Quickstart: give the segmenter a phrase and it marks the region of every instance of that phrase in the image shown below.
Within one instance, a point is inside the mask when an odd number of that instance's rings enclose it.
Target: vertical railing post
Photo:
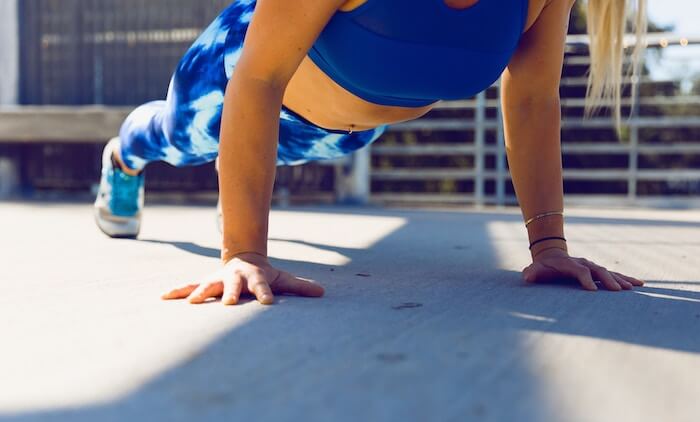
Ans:
[[[631,205],[636,202],[637,198],[638,171],[639,145],[639,99],[640,77],[636,75],[632,77],[631,109],[629,125],[630,139],[628,163],[628,201]]]
[[[0,106],[17,104],[19,100],[19,64],[20,60],[19,49],[19,25],[18,0],[3,0],[0,5]],[[19,191],[20,185],[20,176],[18,159],[0,156],[0,199],[10,197]]]
[[[371,189],[370,182],[371,177],[370,173],[371,169],[371,147],[365,147],[355,152],[352,156],[342,159],[335,164],[335,193],[337,202],[364,205],[368,204],[370,200]]]
[[[503,121],[502,104],[500,100],[497,102],[497,111],[496,156],[496,178],[495,182],[496,194],[496,203],[498,206],[502,206],[506,205],[505,191],[506,185],[506,160],[505,141]],[[499,79],[498,87],[499,99],[500,99],[501,89],[500,81]]]
[[[629,164],[628,187],[628,201],[631,205],[636,202],[637,196],[638,168],[639,146],[639,128],[637,123],[638,121],[636,117],[632,117],[630,124]]]
[[[366,204],[369,202],[371,187],[370,173],[371,171],[371,146],[359,150],[355,153],[352,165],[351,184],[351,196],[353,201],[360,204]]]
[[[19,25],[18,0],[3,0],[0,4],[0,41],[0,85],[0,105],[18,104],[19,96]]]
[[[486,130],[485,126],[486,120],[486,93],[483,91],[476,96],[475,120],[474,139],[475,150],[474,155],[474,168],[475,172],[474,183],[474,191],[475,205],[479,207],[484,205],[485,165],[485,134]]]

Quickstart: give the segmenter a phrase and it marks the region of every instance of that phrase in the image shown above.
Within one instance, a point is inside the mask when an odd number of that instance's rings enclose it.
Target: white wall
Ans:
[[[0,0],[0,105],[12,104],[16,104],[18,100],[19,76],[19,45],[18,14],[17,5],[19,0]]]

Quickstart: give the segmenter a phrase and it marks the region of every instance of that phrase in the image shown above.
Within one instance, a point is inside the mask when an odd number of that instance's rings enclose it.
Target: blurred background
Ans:
[[[165,96],[171,72],[184,51],[202,30],[229,2],[225,0],[0,0],[0,191],[0,197],[59,198],[70,197],[91,198],[99,178],[101,149],[106,140],[115,135],[124,116],[136,105]],[[582,118],[589,58],[585,33],[585,4],[579,0],[572,17],[561,90],[563,107],[562,134],[567,202],[623,206],[693,207],[700,195],[700,28],[692,19],[700,15],[700,6],[686,0],[650,0],[651,32],[640,78],[625,78],[624,127],[619,139],[610,115],[603,113],[587,121]],[[343,160],[280,169],[274,198],[278,204],[344,202],[410,205],[506,205],[516,203],[507,169],[496,84],[477,98],[445,103],[420,120],[394,126],[373,146]],[[147,171],[148,198],[174,198],[190,201],[215,201],[218,182],[213,165],[176,169],[164,164],[153,164]],[[635,85],[638,98],[631,98]]]

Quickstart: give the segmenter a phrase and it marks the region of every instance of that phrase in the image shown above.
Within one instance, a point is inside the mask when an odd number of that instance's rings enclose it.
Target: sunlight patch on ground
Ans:
[[[406,224],[406,219],[399,217],[345,214],[335,213],[287,211],[273,211],[270,220],[270,240],[276,240],[295,241],[303,238],[303,243],[322,247],[356,249],[364,249],[369,248]]]
[[[340,266],[349,264],[352,259],[338,252],[315,246],[298,243],[292,241],[272,240],[268,242],[268,255],[272,258],[282,259],[290,261],[298,261],[298,262]]]
[[[164,302],[150,301],[139,306],[128,305],[130,311],[117,318],[107,316],[119,311],[113,304],[125,304],[127,299],[112,299],[109,304],[83,296],[83,304],[58,312],[37,312],[33,306],[14,316],[23,321],[17,332],[11,326],[6,334],[15,340],[3,346],[3,357],[0,368],[3,374],[0,384],[0,415],[24,412],[64,409],[99,405],[118,401],[137,391],[157,377],[195,357],[226,333],[245,325],[266,310],[252,301],[234,309],[226,309],[218,304],[193,306],[180,302]]]
[[[691,302],[700,303],[700,300],[692,298],[666,294],[653,293],[640,291],[636,291],[637,294],[655,298]]]
[[[535,321],[540,322],[555,323],[557,319],[531,314],[513,311],[508,313],[510,315],[514,317],[522,319]]]
[[[500,268],[507,269],[519,270],[530,263],[529,253],[527,247],[527,237],[526,232],[522,224],[518,222],[494,221],[486,221],[486,231],[489,241],[489,247],[491,248]]]
[[[541,389],[541,396],[547,399],[541,404],[547,407],[547,413],[552,415],[552,420],[564,420],[573,422],[627,420],[666,420],[669,412],[680,409],[688,409],[689,403],[696,403],[697,380],[688,375],[686,368],[696,367],[700,362],[699,354],[601,338],[579,335],[523,330],[518,337],[523,351],[523,363],[538,383],[532,387]],[[665,392],[671,378],[675,386],[673,395]],[[638,369],[651,366],[655,369],[643,372]]]
[[[0,415],[97,406],[121,401],[194,358],[228,333],[250,324],[268,309],[251,302],[229,309],[218,303],[194,306],[181,302],[163,302],[158,299],[165,289],[209,271],[219,245],[218,235],[213,224],[214,210],[206,208],[187,209],[187,213],[176,207],[151,207],[143,237],[154,241],[117,241],[106,238],[94,228],[90,206],[58,206],[40,213],[24,213],[38,233],[53,227],[59,212],[62,224],[52,230],[61,234],[45,238],[42,248],[64,251],[42,264],[61,268],[58,277],[66,282],[47,282],[40,277],[29,277],[30,271],[19,263],[4,269],[5,273],[23,275],[23,285],[1,283],[9,296],[41,291],[30,300],[1,300],[4,315],[11,315],[11,322],[5,329],[5,336],[14,340],[3,345],[3,358],[0,362]],[[351,262],[343,251],[369,248],[405,225],[405,218],[302,211],[272,211],[270,255],[281,259],[338,266]],[[19,257],[32,256],[30,243],[14,251]],[[27,236],[19,231],[9,240],[18,247]],[[20,207],[13,207],[13,218]],[[30,223],[17,223],[26,228]],[[181,224],[188,220],[195,224]]]

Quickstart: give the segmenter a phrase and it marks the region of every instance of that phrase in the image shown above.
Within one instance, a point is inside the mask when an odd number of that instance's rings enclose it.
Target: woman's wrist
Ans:
[[[561,252],[568,253],[567,243],[564,234],[564,216],[560,213],[548,213],[548,214],[531,222],[527,227],[530,245],[529,247],[533,260],[542,253],[548,255],[556,251],[543,252],[552,249],[557,249]]]
[[[547,257],[556,256],[568,255],[568,247],[566,241],[558,240],[549,240],[540,243],[530,249],[531,257],[534,263],[535,260]]]
[[[267,250],[262,248],[231,248],[223,246],[221,253],[221,261],[225,264],[236,258],[242,258],[247,260],[251,259],[268,261]]]

